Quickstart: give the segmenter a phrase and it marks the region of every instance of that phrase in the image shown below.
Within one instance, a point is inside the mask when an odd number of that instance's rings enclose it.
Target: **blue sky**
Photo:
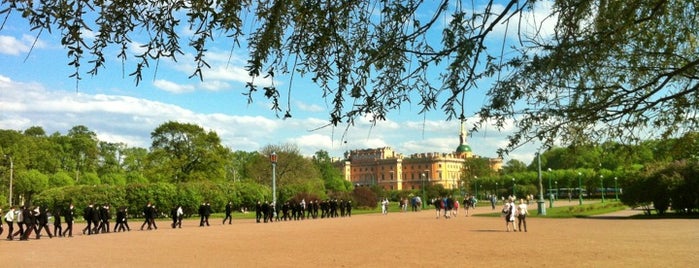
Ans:
[[[154,61],[138,87],[128,74],[133,70],[135,59],[131,56],[122,69],[122,63],[114,54],[107,55],[107,67],[94,77],[84,73],[88,68],[85,61],[77,91],[75,79],[68,77],[74,72],[57,35],[44,32],[30,53],[37,32],[30,32],[26,22],[11,15],[0,34],[0,129],[24,130],[32,126],[42,126],[48,133],[59,132],[65,135],[72,126],[84,125],[96,133],[100,140],[125,143],[129,145],[148,148],[150,144],[150,133],[159,125],[168,121],[193,123],[218,133],[225,145],[233,150],[255,151],[268,144],[296,144],[306,156],[322,149],[339,158],[347,150],[389,146],[406,155],[423,152],[452,152],[458,145],[459,121],[448,121],[440,109],[420,116],[417,104],[407,103],[374,126],[367,120],[361,120],[346,133],[347,144],[342,140],[346,125],[312,130],[328,124],[329,100],[322,99],[320,89],[303,77],[293,77],[292,119],[279,119],[270,108],[270,104],[262,94],[255,95],[253,104],[247,104],[245,83],[251,79],[243,69],[248,51],[244,46],[231,52],[230,43],[220,42],[209,48],[207,59],[212,68],[204,73],[204,81],[186,78],[194,71],[190,50],[177,62],[159,61],[156,72]],[[508,128],[499,133],[494,127],[488,127],[468,138],[475,154],[495,158],[497,149],[507,145],[506,137],[512,130]],[[505,157],[505,162],[513,158],[529,163],[534,156],[535,145],[529,144]],[[476,92],[467,96],[468,115],[473,113],[487,99]],[[274,83],[281,91],[285,106],[290,76],[277,76]],[[545,5],[532,12],[540,19],[549,11]],[[502,41],[504,29],[496,29],[495,37]],[[263,86],[272,81],[257,78],[256,82]],[[186,41],[187,29],[177,29]],[[129,51],[139,51],[135,43]],[[478,87],[488,89],[485,82]],[[469,117],[468,122],[474,122],[475,118]],[[499,50],[501,45],[492,45]]]

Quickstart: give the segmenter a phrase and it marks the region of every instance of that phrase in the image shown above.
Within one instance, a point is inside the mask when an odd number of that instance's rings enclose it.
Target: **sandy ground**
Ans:
[[[186,220],[182,229],[170,229],[166,220],[159,221],[160,229],[151,231],[136,231],[141,222],[136,219],[131,221],[132,231],[88,236],[76,231],[73,238],[59,238],[24,241],[0,241],[0,262],[3,267],[248,267],[386,267],[398,265],[405,267],[527,267],[535,266],[562,267],[691,267],[699,262],[699,221],[678,219],[664,220],[636,220],[607,217],[584,219],[552,219],[532,218],[528,220],[528,232],[505,232],[504,219],[493,217],[465,217],[463,213],[452,219],[436,219],[434,209],[420,212],[358,215],[352,217],[258,224],[251,220],[237,220],[231,225],[222,225],[219,219],[212,220],[211,227],[198,227],[198,221]],[[477,213],[490,212],[490,209],[478,208]],[[84,225],[76,224],[76,230],[80,230]]]

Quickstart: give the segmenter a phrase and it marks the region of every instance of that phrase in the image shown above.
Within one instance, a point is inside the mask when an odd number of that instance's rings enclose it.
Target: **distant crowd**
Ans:
[[[256,223],[265,223],[277,221],[286,221],[323,218],[351,217],[352,211],[352,202],[349,200],[338,199],[316,200],[310,200],[308,203],[304,198],[299,202],[288,201],[279,206],[272,202],[268,202],[258,201],[256,205]]]

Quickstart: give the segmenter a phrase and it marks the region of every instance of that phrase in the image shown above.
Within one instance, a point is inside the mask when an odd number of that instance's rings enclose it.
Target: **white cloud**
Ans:
[[[32,43],[27,44],[27,43],[19,40],[12,36],[0,35],[0,54],[5,54],[14,56],[19,55],[23,53],[27,53],[30,49],[30,44]]]
[[[344,125],[319,128],[328,124],[327,120],[316,118],[292,118],[284,120],[272,117],[235,115],[216,113],[200,113],[167,103],[117,95],[75,93],[71,91],[50,90],[39,84],[16,82],[0,74],[0,129],[24,130],[32,126],[41,126],[48,133],[60,132],[64,134],[74,126],[83,125],[95,132],[100,140],[125,143],[130,146],[150,148],[150,133],[162,123],[169,121],[197,124],[207,130],[215,131],[221,138],[224,145],[234,150],[255,151],[268,144],[294,143],[298,145],[303,155],[309,156],[322,149],[328,151],[331,156],[342,156],[346,150],[383,147],[388,146],[405,155],[426,152],[452,152],[458,145],[459,122],[434,120],[401,122],[382,121],[373,126],[366,118],[362,118],[356,125],[346,129]],[[468,140],[477,155],[496,157],[495,150],[505,142],[505,133],[491,131],[484,134],[478,134]],[[530,159],[525,152],[512,156],[526,162]]]
[[[223,81],[217,80],[208,80],[208,79],[201,83],[201,88],[202,88],[208,91],[214,91],[214,92],[223,90],[231,88],[230,84]]]
[[[300,101],[295,101],[293,107],[306,112],[313,112],[313,113],[326,111],[327,110],[323,107],[319,105],[315,104],[311,104]]]
[[[181,84],[176,83],[171,81],[160,79],[156,79],[153,83],[154,86],[165,91],[178,94],[180,93],[184,93],[191,92],[195,90],[195,88],[193,85]]]

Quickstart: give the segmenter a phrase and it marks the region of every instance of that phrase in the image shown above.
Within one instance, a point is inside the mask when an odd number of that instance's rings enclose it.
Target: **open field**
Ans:
[[[169,229],[169,221],[159,220],[159,229],[152,231],[138,231],[141,222],[135,219],[130,222],[133,231],[89,236],[80,234],[83,224],[76,224],[73,238],[59,238],[24,241],[0,241],[0,256],[5,264],[12,259],[10,267],[198,267],[369,267],[388,267],[394,265],[405,267],[528,267],[532,266],[593,267],[611,266],[624,267],[690,267],[699,262],[699,221],[682,219],[662,220],[641,220],[598,218],[574,219],[530,218],[528,232],[504,232],[504,219],[492,217],[466,217],[462,214],[452,219],[436,219],[434,209],[420,212],[357,215],[352,217],[258,224],[251,220],[237,220],[231,225],[221,225],[220,219],[213,219],[211,227],[198,227],[198,220],[185,220],[182,229]],[[478,208],[476,213],[493,212],[489,209]]]

